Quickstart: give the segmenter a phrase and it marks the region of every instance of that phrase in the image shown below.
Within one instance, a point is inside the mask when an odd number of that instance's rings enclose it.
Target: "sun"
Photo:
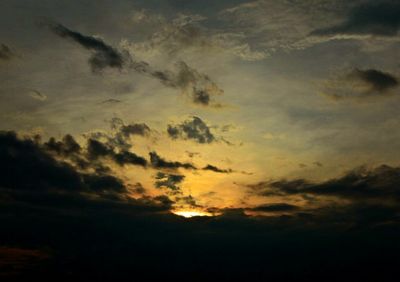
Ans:
[[[214,216],[214,214],[205,211],[197,210],[176,210],[172,212],[179,216],[185,217],[186,218],[206,216]]]

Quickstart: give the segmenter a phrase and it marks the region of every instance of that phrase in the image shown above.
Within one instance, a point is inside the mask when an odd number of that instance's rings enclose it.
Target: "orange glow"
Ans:
[[[214,214],[208,212],[197,210],[175,210],[177,211],[173,211],[173,213],[179,216],[186,217],[184,218],[189,218],[199,216],[214,216]]]

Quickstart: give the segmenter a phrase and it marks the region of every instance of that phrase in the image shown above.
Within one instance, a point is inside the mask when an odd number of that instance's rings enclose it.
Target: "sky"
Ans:
[[[400,83],[400,2],[393,0],[229,0],[56,0],[1,0],[0,8],[0,206],[4,232],[0,237],[0,269],[9,280],[37,275],[43,279],[62,272],[65,279],[110,279],[116,275],[122,278],[130,268],[142,274],[166,277],[233,281],[240,276],[262,282],[267,276],[288,281],[294,277],[344,281],[340,273],[349,272],[348,278],[384,276],[381,281],[397,281],[393,267],[400,246],[392,240],[399,234],[400,169],[399,165]],[[341,271],[327,278],[323,274],[332,272],[335,263]]]

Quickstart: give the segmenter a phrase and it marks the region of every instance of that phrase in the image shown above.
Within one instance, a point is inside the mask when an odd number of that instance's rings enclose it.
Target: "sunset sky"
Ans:
[[[354,260],[375,256],[385,249],[398,250],[399,244],[385,240],[399,233],[400,199],[400,86],[400,2],[395,0],[254,0],[81,0],[1,0],[0,5],[0,194],[1,218],[7,231],[0,240],[0,257],[20,258],[21,271],[4,271],[9,277],[36,270],[37,258],[51,264],[55,273],[71,260],[77,279],[81,264],[70,257],[80,257],[81,251],[67,251],[66,234],[50,234],[45,227],[54,222],[62,229],[79,226],[88,220],[94,224],[87,233],[112,232],[116,248],[104,250],[98,247],[103,235],[94,239],[94,249],[111,256],[119,251],[118,234],[127,227],[140,242],[148,233],[167,232],[166,243],[178,233],[186,245],[194,243],[197,255],[209,239],[226,252],[237,235],[243,241],[259,240],[266,253],[274,245],[304,244],[297,242],[278,243],[299,234],[306,245],[313,241],[314,231],[329,234],[318,248],[328,245],[332,248],[342,237],[350,247],[356,235],[342,235],[349,230],[357,230],[357,242],[365,242],[354,248]],[[160,260],[153,267],[171,273],[179,272],[174,267],[160,266],[163,257],[154,249],[137,251],[156,256]],[[243,275],[259,273],[259,259],[243,265]],[[252,258],[261,256],[250,251],[258,248],[243,242],[238,248]],[[187,273],[200,273],[193,262],[187,262]],[[292,268],[303,276],[307,265]],[[384,259],[392,262],[400,258],[393,253]],[[25,254],[32,257],[35,262],[26,266]],[[36,236],[31,233],[36,227],[44,234]],[[85,251],[83,256],[94,257],[96,252]],[[231,282],[222,270],[217,276]],[[167,243],[166,249],[185,248]],[[280,257],[276,274],[284,268]],[[9,263],[0,263],[0,269],[9,269]],[[289,230],[271,235],[268,230]],[[341,266],[345,269],[353,263],[350,259]],[[130,244],[127,233],[121,242]],[[87,242],[78,240],[77,246],[86,246]],[[316,262],[321,255],[315,251],[313,258]],[[205,267],[210,274],[219,271]],[[22,232],[28,235],[24,238],[16,236]],[[157,241],[153,234],[147,242]],[[128,268],[130,259],[122,259]],[[371,231],[378,239],[370,239]],[[116,269],[104,270],[108,275]]]

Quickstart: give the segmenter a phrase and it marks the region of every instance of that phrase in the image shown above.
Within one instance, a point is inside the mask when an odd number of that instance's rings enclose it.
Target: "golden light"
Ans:
[[[214,216],[214,214],[205,211],[197,210],[176,210],[171,213],[173,213],[179,216],[186,217],[184,218],[189,218],[199,216]]]

